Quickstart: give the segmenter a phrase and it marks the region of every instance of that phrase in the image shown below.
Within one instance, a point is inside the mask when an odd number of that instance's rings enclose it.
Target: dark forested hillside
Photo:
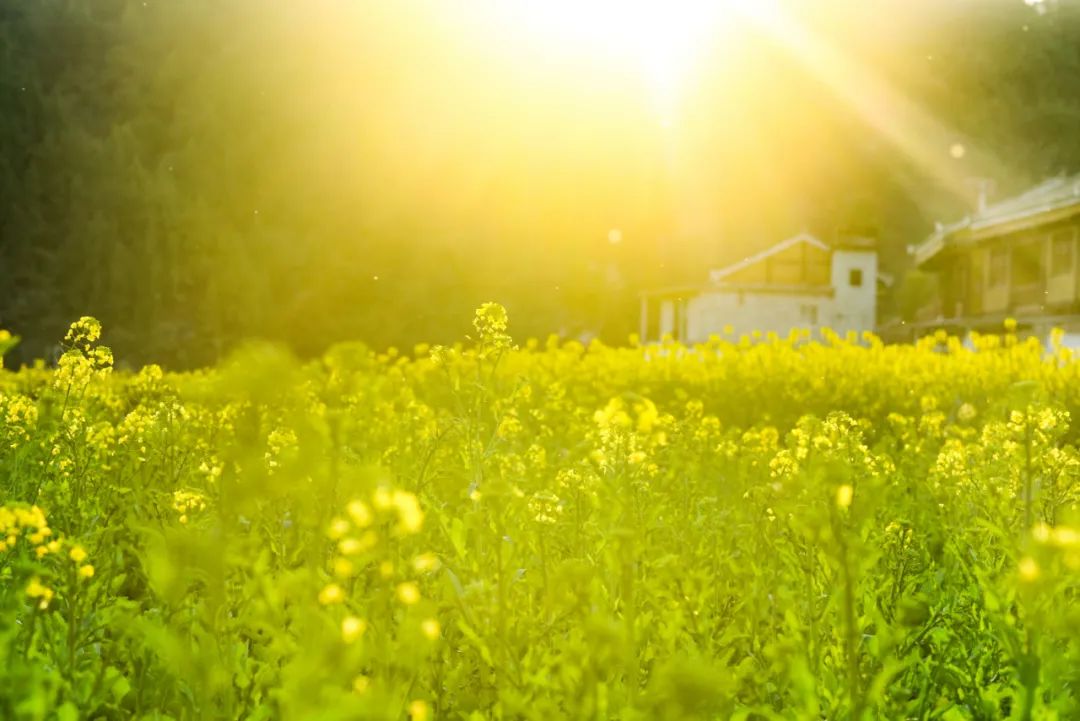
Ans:
[[[1080,8],[1074,3],[955,0],[907,3],[793,2],[790,15],[827,50],[812,56],[765,34],[744,33],[737,50],[722,47],[706,60],[716,67],[681,107],[682,143],[674,147],[629,80],[600,87],[558,72],[557,60],[518,46],[478,44],[467,20],[425,12],[429,2],[267,3],[255,0],[0,0],[0,325],[24,336],[21,360],[47,354],[67,323],[85,313],[101,318],[119,358],[184,366],[210,362],[237,339],[256,335],[289,342],[300,353],[317,352],[333,341],[354,337],[378,346],[459,337],[461,319],[482,299],[497,298],[511,309],[519,334],[596,332],[615,340],[634,327],[634,292],[649,285],[703,277],[707,267],[805,227],[825,236],[852,222],[879,228],[886,271],[903,272],[906,244],[917,242],[936,219],[964,213],[976,178],[992,178],[1000,193],[1080,165]]]

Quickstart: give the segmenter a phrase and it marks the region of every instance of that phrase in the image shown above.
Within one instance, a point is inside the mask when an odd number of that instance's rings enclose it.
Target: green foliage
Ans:
[[[85,317],[71,327],[60,368],[0,372],[0,471],[6,493],[0,521],[0,717],[14,721],[84,719],[455,719],[508,718],[741,719],[1051,719],[1076,717],[1080,570],[1080,461],[1071,420],[1080,407],[1080,367],[1064,349],[1051,354],[1012,335],[977,338],[975,352],[944,336],[907,347],[829,337],[824,345],[775,339],[622,349],[529,341],[514,348],[504,308],[488,303],[476,313],[476,342],[403,354],[342,345],[308,364],[270,346],[249,346],[216,370],[182,374],[114,372],[95,320]]]
[[[921,309],[928,306],[935,298],[937,293],[937,287],[933,276],[917,270],[910,270],[904,277],[896,292],[897,308],[902,319],[906,321],[915,320],[917,312]]]

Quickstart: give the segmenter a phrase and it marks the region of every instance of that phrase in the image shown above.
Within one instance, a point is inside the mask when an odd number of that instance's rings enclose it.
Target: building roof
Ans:
[[[1066,176],[1062,175],[1045,181],[1020,194],[986,206],[975,213],[948,225],[939,224],[933,233],[915,249],[915,261],[918,266],[931,260],[947,247],[967,241],[972,242],[1043,224],[1080,212],[1080,175]]]
[[[803,232],[779,242],[774,245],[724,268],[710,271],[709,278],[715,284],[723,283],[723,279],[789,248],[798,244],[805,243],[826,251],[830,249],[828,245],[824,243],[809,233]]]
[[[642,291],[638,295],[643,298],[678,298],[708,294],[742,293],[747,295],[764,294],[777,294],[819,296],[829,296],[834,294],[834,288],[830,285],[755,283],[711,283],[694,285],[679,285]]]
[[[834,294],[832,283],[784,283],[738,280],[732,280],[742,271],[800,244],[804,244],[825,252],[847,248],[862,250],[874,247],[876,241],[869,236],[855,235],[841,239],[835,246],[831,246],[808,232],[801,232],[730,265],[709,272],[708,282],[669,286],[646,290],[639,293],[641,298],[682,297],[707,293],[784,294],[819,296]],[[876,281],[891,285],[892,278],[879,273]]]

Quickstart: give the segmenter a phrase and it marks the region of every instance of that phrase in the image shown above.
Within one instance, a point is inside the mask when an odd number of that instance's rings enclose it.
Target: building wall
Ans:
[[[833,300],[825,295],[762,293],[717,290],[692,297],[687,303],[687,342],[704,342],[712,335],[723,335],[725,326],[730,326],[735,336],[748,335],[755,331],[772,332],[785,336],[793,329],[816,327],[826,323],[833,313]]]
[[[1053,308],[1070,306],[1080,299],[1080,250],[1077,227],[1069,223],[1059,223],[1054,225],[995,238],[960,255],[947,265],[942,276],[943,291],[960,282],[959,269],[966,264],[968,286],[962,315],[997,314],[1011,312],[1051,312]]]
[[[996,243],[982,250],[982,254],[985,259],[984,269],[982,275],[982,310],[986,313],[995,313],[1004,312],[1009,306],[1010,295],[1009,291],[1010,285],[1011,257],[1005,248],[1003,243]]]
[[[876,322],[877,274],[877,256],[875,252],[854,250],[834,250],[832,256],[832,285],[835,290],[834,304],[832,318],[824,322],[838,332],[873,330]],[[860,282],[853,285],[853,276],[857,277]]]
[[[727,326],[737,336],[760,332],[774,332],[784,336],[794,329],[817,329],[828,327],[840,333],[874,331],[876,319],[877,281],[877,254],[871,250],[841,250],[833,250],[828,260],[828,276],[823,269],[817,276],[821,291],[799,292],[795,291],[775,292],[733,289],[720,287],[676,298],[670,297],[655,300],[658,314],[658,329],[661,336],[669,334],[685,342],[705,342],[712,335],[723,335]],[[818,253],[808,253],[800,257],[793,257],[790,264],[804,272],[822,261]],[[759,279],[756,264],[742,271],[741,283]],[[776,275],[787,261],[769,269],[769,275]],[[644,313],[650,312],[646,303]]]
[[[1052,306],[1073,304],[1077,297],[1077,228],[1071,224],[1054,228],[1046,237],[1044,263],[1047,270],[1046,293],[1046,303]]]
[[[676,331],[675,324],[676,320],[675,305],[676,301],[672,299],[667,299],[660,302],[659,317],[659,333],[661,337],[667,335],[674,335]]]
[[[984,312],[985,304],[985,292],[986,278],[989,256],[988,251],[984,248],[980,248],[973,251],[968,259],[968,278],[966,298],[966,302],[962,310],[964,315],[977,315]]]
[[[827,285],[830,279],[830,252],[805,242],[801,242],[789,247],[724,278],[724,282],[735,283],[761,284],[768,283],[787,285]]]

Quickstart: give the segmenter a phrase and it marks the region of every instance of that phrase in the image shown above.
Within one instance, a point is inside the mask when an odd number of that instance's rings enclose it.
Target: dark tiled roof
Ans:
[[[914,252],[917,265],[927,261],[943,249],[951,238],[964,231],[986,231],[992,228],[1028,218],[1035,218],[1042,214],[1074,206],[1080,207],[1080,175],[1056,177],[1045,181],[1018,195],[988,205],[977,212],[951,224],[938,226],[935,230]]]

